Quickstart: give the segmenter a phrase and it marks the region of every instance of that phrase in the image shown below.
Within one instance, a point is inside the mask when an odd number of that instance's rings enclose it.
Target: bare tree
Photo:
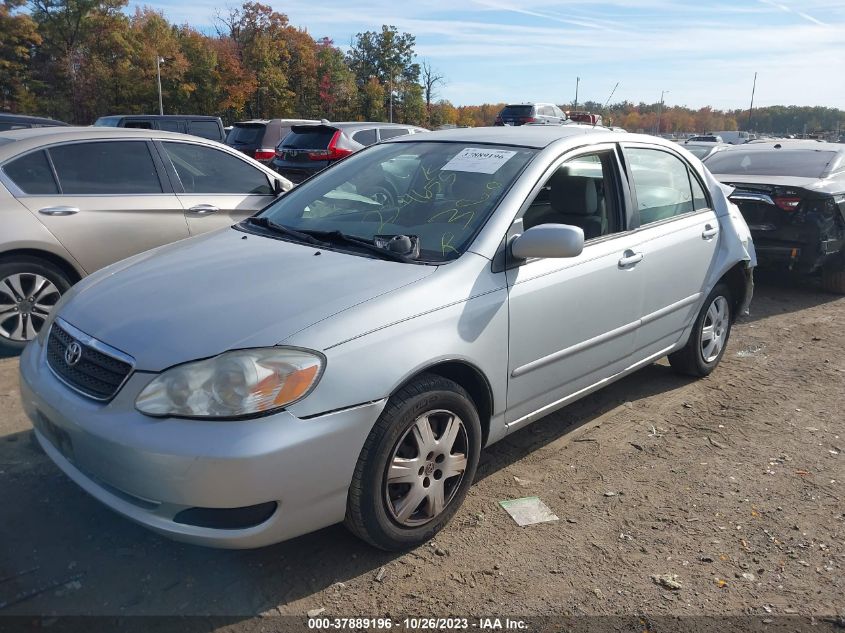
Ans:
[[[421,65],[421,76],[426,106],[427,117],[430,121],[431,115],[431,110],[432,102],[437,98],[437,87],[446,85],[445,78],[435,69],[427,61],[423,61]]]

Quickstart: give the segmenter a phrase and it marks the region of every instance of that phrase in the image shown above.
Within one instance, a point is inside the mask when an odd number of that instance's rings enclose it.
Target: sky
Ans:
[[[755,71],[758,75],[754,105],[820,105],[845,109],[845,0],[407,0],[262,0],[317,38],[328,36],[341,48],[347,49],[355,34],[390,24],[415,35],[418,60],[426,60],[447,79],[437,94],[457,105],[504,102],[547,101],[565,105],[575,100],[576,78],[580,77],[579,100],[607,101],[617,83],[611,102],[657,103],[663,92],[665,104],[724,109],[748,108]],[[156,0],[140,3],[160,10],[172,21],[208,31],[217,11],[233,4],[233,0]]]

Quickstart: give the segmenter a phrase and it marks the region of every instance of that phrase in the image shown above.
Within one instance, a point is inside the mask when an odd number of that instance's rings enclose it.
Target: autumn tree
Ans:
[[[29,70],[32,50],[43,42],[37,25],[28,14],[17,11],[25,4],[25,0],[1,0],[0,5],[0,106],[4,110],[28,112],[36,110],[35,97],[31,92],[32,80]]]

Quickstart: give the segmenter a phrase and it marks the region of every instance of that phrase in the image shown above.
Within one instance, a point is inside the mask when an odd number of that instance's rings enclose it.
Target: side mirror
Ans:
[[[579,256],[583,250],[584,242],[584,234],[582,229],[576,226],[560,224],[543,224],[530,228],[511,242],[511,254],[517,259],[540,258],[565,258]]]
[[[285,192],[284,184],[278,177],[273,180],[273,192],[277,197],[281,195]]]

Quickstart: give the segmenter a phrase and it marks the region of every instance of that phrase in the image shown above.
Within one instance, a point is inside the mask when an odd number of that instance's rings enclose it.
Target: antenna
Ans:
[[[752,128],[752,118],[754,98],[756,87],[757,71],[754,75],[754,80],[752,89],[751,100],[749,111],[748,120],[748,131],[750,132]]]
[[[619,85],[619,82],[617,82],[614,87],[609,96],[602,109],[605,110],[607,107],[612,97]]]

